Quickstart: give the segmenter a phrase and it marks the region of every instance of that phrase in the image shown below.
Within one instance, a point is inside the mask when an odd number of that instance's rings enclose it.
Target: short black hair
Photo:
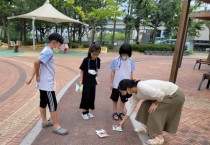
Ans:
[[[91,53],[94,52],[99,52],[100,54],[101,49],[101,45],[94,43],[89,47],[88,56],[90,59],[91,57]]]
[[[128,89],[126,88],[129,88],[136,87],[139,81],[140,83],[140,80],[135,81],[137,80],[124,79],[120,81],[119,84],[118,88],[119,90],[123,90],[123,91]]]
[[[125,43],[123,44],[122,44],[119,50],[119,55],[121,56],[123,54],[128,54],[129,57],[133,56],[132,55],[132,48],[130,44],[129,43]]]
[[[60,34],[56,33],[51,33],[53,34],[50,34],[48,38],[49,42],[53,41],[54,40],[58,41],[59,43],[63,44],[64,40],[62,36]]]

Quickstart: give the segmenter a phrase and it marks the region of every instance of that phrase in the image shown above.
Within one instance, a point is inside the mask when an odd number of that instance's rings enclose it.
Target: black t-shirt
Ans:
[[[100,70],[100,58],[97,57],[95,60],[90,59],[92,58],[87,57],[85,58],[84,59],[81,65],[80,64],[80,69],[83,70],[84,74],[83,72],[83,78],[82,82],[84,85],[93,86],[97,84],[96,81],[96,75],[89,74],[88,71],[89,70],[95,70],[97,72],[99,68]]]

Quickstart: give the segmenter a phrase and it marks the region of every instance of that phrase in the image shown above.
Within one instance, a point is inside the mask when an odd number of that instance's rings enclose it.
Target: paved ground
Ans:
[[[100,56],[103,62],[100,79],[101,79],[102,84],[98,86],[96,104],[96,109],[94,112],[95,118],[91,120],[85,121],[81,119],[78,107],[80,100],[80,94],[74,92],[74,84],[69,88],[60,101],[58,111],[60,123],[71,130],[68,136],[62,138],[51,133],[51,129],[43,129],[32,144],[62,144],[81,145],[85,143],[90,145],[99,144],[114,144],[114,143],[126,145],[137,144],[141,144],[141,142],[132,130],[133,128],[130,121],[126,126],[125,131],[120,134],[112,131],[110,125],[117,123],[110,118],[111,108],[111,103],[109,99],[110,91],[108,88],[109,74],[108,62],[118,54],[116,53],[101,54]],[[36,98],[40,95],[34,87],[34,82],[28,86],[24,83],[27,77],[31,72],[32,63],[36,58],[38,54],[37,52],[22,52],[18,54],[7,55],[14,52],[4,52],[4,54],[0,52],[0,78],[1,82],[0,87],[0,144],[6,144],[15,145],[20,144],[25,137],[31,130],[40,118],[38,110],[38,106],[39,100]],[[192,70],[196,58],[204,58],[208,56],[203,54],[199,55],[193,55],[184,57],[182,67],[180,68],[177,80],[177,84],[184,89],[186,96],[186,100],[182,115],[178,133],[175,135],[164,133],[167,145],[178,145],[176,144],[189,145],[195,144],[198,145],[210,145],[210,90],[205,89],[206,83],[204,81],[201,91],[197,91],[197,88],[203,73],[210,70],[210,66],[206,65],[202,65],[201,70]],[[135,52],[134,56],[136,63],[136,67],[135,78],[138,78],[142,80],[151,79],[157,79],[168,80],[170,72],[172,57],[168,56],[146,56]],[[59,93],[71,79],[73,79],[79,72],[78,67],[86,53],[84,52],[73,52],[66,55],[62,54],[56,54],[56,92]],[[94,129],[105,128],[111,136],[105,139],[99,139],[94,133]]]

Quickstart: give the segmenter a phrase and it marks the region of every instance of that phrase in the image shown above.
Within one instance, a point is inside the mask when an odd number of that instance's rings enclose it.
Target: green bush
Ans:
[[[82,46],[82,48],[89,48],[89,43],[83,43]]]
[[[140,45],[135,44],[131,44],[132,50],[137,51],[141,50],[140,49]]]
[[[109,49],[107,50],[113,50],[114,46],[110,44],[108,44],[104,45]]]
[[[139,50],[140,52],[144,52],[145,50],[160,51],[172,51],[172,47],[168,45],[160,44],[140,44],[140,49]]]
[[[33,45],[33,40],[31,39],[27,39],[25,43],[25,45]]]
[[[8,39],[7,41],[7,38],[0,37],[0,40],[2,40],[2,42],[7,43]]]
[[[173,52],[175,49],[175,45],[170,45],[170,46],[172,49]]]
[[[72,43],[72,48],[79,48],[80,46],[80,44],[78,43]]]

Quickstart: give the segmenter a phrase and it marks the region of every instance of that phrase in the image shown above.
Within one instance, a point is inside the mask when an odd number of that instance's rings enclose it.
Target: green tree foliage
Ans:
[[[166,4],[164,9],[166,10],[164,16],[165,19],[163,20],[166,28],[165,32],[165,36],[168,37],[176,38],[177,36],[179,24],[180,17],[182,9],[182,1],[178,1],[174,0]],[[200,36],[199,31],[203,29],[203,26],[204,22],[202,21],[195,20],[191,20],[189,24],[188,31],[188,35],[191,36]],[[193,6],[192,4],[189,10],[189,13],[194,13],[200,6],[201,8],[201,3],[197,1],[196,0]]]

